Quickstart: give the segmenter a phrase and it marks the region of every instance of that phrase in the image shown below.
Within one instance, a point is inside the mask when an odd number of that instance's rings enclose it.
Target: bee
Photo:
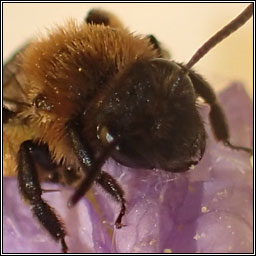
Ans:
[[[244,24],[253,15],[253,4],[250,4],[239,16],[208,40],[195,54],[186,65],[170,60],[167,52],[153,35],[136,35],[129,32],[114,14],[95,8],[89,12],[84,23],[79,25],[72,21],[50,32],[47,36],[29,43],[19,50],[5,65],[3,71],[3,125],[4,175],[17,175],[20,194],[31,207],[32,212],[53,238],[61,243],[63,253],[69,251],[65,240],[66,232],[62,222],[53,209],[41,198],[43,191],[39,183],[46,180],[74,186],[76,190],[69,202],[69,206],[75,205],[91,187],[95,181],[121,205],[120,212],[115,222],[116,229],[123,226],[122,218],[125,214],[126,206],[124,192],[116,180],[100,168],[109,157],[126,166],[137,168],[153,169],[158,168],[170,172],[183,172],[188,170],[191,165],[196,165],[203,156],[206,145],[206,134],[203,122],[197,107],[197,98],[201,97],[211,106],[210,121],[215,138],[229,148],[253,153],[251,149],[231,144],[228,126],[224,113],[211,86],[201,76],[191,69],[205,54],[221,41]]]

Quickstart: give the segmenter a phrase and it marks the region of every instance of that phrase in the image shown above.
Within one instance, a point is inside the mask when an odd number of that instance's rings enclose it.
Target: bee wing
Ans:
[[[24,91],[23,87],[26,82],[26,78],[22,69],[21,66],[23,55],[24,50],[27,48],[28,44],[24,46],[15,53],[7,62],[4,66],[3,69],[3,108],[13,113],[17,113],[21,109],[22,105],[26,104],[26,95]]]

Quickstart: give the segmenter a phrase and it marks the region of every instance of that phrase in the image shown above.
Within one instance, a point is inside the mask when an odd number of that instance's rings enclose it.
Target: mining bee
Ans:
[[[46,36],[28,43],[3,66],[3,124],[4,175],[13,175],[17,172],[18,185],[21,195],[30,206],[33,213],[53,238],[61,243],[63,252],[68,252],[68,247],[65,241],[66,232],[64,226],[51,207],[42,198],[42,189],[39,182],[47,180],[74,186],[76,190],[68,204],[73,207],[84,195],[95,181],[121,205],[121,210],[115,222],[116,229],[123,226],[122,218],[125,214],[126,206],[124,192],[116,180],[100,168],[109,157],[128,167],[152,169],[158,168],[170,172],[183,172],[199,162],[204,153],[206,145],[206,134],[203,122],[197,107],[197,100],[199,96],[210,105],[210,123],[216,139],[231,149],[252,152],[249,148],[231,145],[228,125],[223,111],[212,88],[201,76],[191,69],[209,50],[244,24],[253,14],[253,4],[250,4],[241,14],[207,41],[194,55],[186,65],[168,59],[168,55],[154,35],[136,35],[129,32],[113,14],[96,8],[89,12],[83,24],[76,24],[73,20],[53,30]],[[52,175],[43,175],[41,169],[49,171]]]

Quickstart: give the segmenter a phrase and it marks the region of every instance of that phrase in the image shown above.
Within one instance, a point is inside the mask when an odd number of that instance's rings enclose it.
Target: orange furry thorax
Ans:
[[[113,76],[125,67],[136,60],[141,58],[145,59],[154,57],[156,54],[149,43],[147,39],[140,36],[135,36],[126,30],[113,28],[100,25],[91,25],[85,24],[77,25],[74,21],[70,21],[66,26],[57,28],[45,38],[36,41],[25,51],[24,56],[23,69],[30,82],[29,82],[27,90],[32,101],[38,94],[43,94],[47,99],[48,104],[54,107],[56,115],[63,114],[63,107],[65,107],[65,112],[68,117],[73,114],[86,104],[86,102],[100,90],[108,85]],[[84,102],[80,102],[82,98]],[[74,105],[74,102],[79,103]]]

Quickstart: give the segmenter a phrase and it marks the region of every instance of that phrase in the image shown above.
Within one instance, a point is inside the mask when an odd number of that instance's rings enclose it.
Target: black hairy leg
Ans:
[[[157,57],[161,58],[170,59],[170,55],[169,51],[162,47],[161,44],[154,35],[151,34],[146,36],[149,40],[150,44],[152,44],[154,49],[156,50],[159,56]]]
[[[116,228],[120,228],[124,226],[124,224],[122,224],[122,218],[125,214],[126,208],[125,204],[124,193],[122,189],[115,179],[110,175],[107,173],[103,171],[102,170],[99,176],[98,176],[96,181],[105,189],[105,191],[109,193],[115,200],[121,204],[121,209],[119,214],[115,222],[115,224]]]
[[[70,121],[67,125],[66,130],[67,128],[67,134],[68,134],[71,145],[71,147],[79,162],[82,171],[86,176],[82,182],[79,186],[77,190],[71,198],[68,204],[70,207],[76,204],[84,195],[90,188],[100,171],[100,168],[93,168],[95,161],[94,155],[88,143],[82,137],[79,132],[79,128],[75,121]]]
[[[65,254],[68,250],[65,240],[66,233],[65,229],[60,219],[56,214],[52,208],[42,199],[42,190],[39,181],[37,172],[30,152],[31,150],[31,141],[24,141],[20,146],[18,154],[18,164],[17,168],[18,174],[18,183],[20,192],[23,197],[31,206],[32,211],[39,221],[51,235],[56,241],[60,241],[62,246],[62,250]]]
[[[96,9],[92,9],[88,14],[85,20],[87,23],[92,24],[102,24],[106,26],[108,26],[110,24],[110,20],[111,18],[109,14],[104,11],[103,11]]]
[[[122,218],[125,213],[125,202],[123,190],[121,188],[114,179],[108,174],[100,170],[105,161],[109,156],[116,145],[115,143],[109,144],[104,151],[96,160],[91,149],[88,143],[86,143],[84,138],[80,134],[77,126],[76,126],[74,121],[68,122],[67,129],[68,133],[72,146],[74,152],[80,164],[82,170],[86,176],[79,186],[77,190],[71,198],[69,202],[69,206],[75,205],[85,194],[90,188],[94,181],[100,184],[105,190],[108,193],[116,200],[121,203],[121,209],[118,217],[115,223],[116,227],[120,228],[123,226],[121,222]]]
[[[162,54],[162,52],[159,41],[151,34],[152,35],[148,35],[147,37],[152,45],[153,45],[154,49],[157,50],[157,51],[159,55],[159,57],[163,57]]]
[[[122,23],[121,22],[116,16],[109,12],[101,9],[93,9],[89,11],[85,19],[86,23],[91,24],[96,24],[100,25],[109,26],[115,28],[122,29],[123,27]]]
[[[241,150],[249,153],[252,154],[252,149],[250,148],[240,146],[232,145],[229,140],[230,139],[229,130],[228,124],[224,113],[219,103],[213,90],[209,84],[199,75],[192,71],[190,71],[189,76],[192,81],[194,87],[197,94],[203,98],[210,106],[211,107],[210,114],[209,114],[211,126],[216,139],[223,142],[225,146],[237,150]]]

